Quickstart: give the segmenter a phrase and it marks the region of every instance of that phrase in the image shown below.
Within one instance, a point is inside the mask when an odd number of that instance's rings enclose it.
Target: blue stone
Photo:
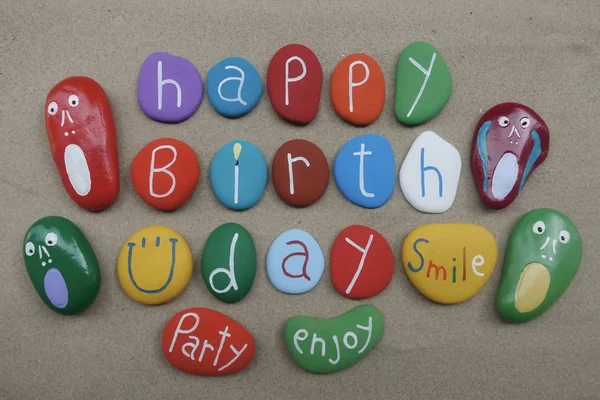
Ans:
[[[218,62],[209,70],[206,81],[207,93],[208,98],[215,111],[226,117],[233,118],[240,117],[250,112],[258,103],[261,97],[263,89],[261,79],[259,74],[255,67],[248,61],[239,57],[228,57]]]
[[[278,236],[270,246],[267,256],[267,275],[272,285],[278,290],[284,293],[293,294],[305,293],[315,287],[323,275],[324,269],[324,258],[322,250],[316,240],[307,232],[297,229],[292,229]]]
[[[250,142],[242,140],[235,140],[226,144],[216,153],[211,162],[209,171],[210,181],[213,192],[219,201],[228,208],[235,210],[245,210],[256,204],[261,198],[266,186],[268,173],[267,164],[263,155],[259,148]]]
[[[385,204],[390,198],[393,192],[395,184],[395,166],[393,150],[388,140],[378,134],[365,134],[352,139],[341,148],[336,157],[334,165],[334,175],[336,183],[341,193],[351,202],[365,208],[378,208]]]

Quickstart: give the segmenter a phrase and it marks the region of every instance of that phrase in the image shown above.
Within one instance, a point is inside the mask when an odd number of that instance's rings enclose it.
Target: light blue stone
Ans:
[[[240,117],[250,112],[258,103],[261,97],[263,89],[261,79],[259,74],[255,67],[248,61],[239,57],[228,57],[215,64],[209,71],[207,75],[206,85],[208,98],[215,111],[226,117],[233,118]]]
[[[383,206],[390,198],[393,192],[395,183],[395,167],[393,150],[388,140],[378,134],[365,134],[352,139],[341,148],[336,157],[334,165],[334,175],[336,183],[341,193],[351,202],[364,208],[377,208]]]
[[[245,210],[256,204],[261,198],[266,186],[268,173],[266,161],[260,149],[250,142],[243,140],[235,140],[226,144],[216,153],[211,162],[209,171],[211,186],[214,194],[219,201],[228,208],[235,210]]]
[[[297,229],[292,229],[278,236],[270,246],[267,256],[267,275],[272,285],[279,291],[290,294],[298,294],[308,292],[317,285],[324,272],[324,258],[322,250],[316,240],[307,232]]]

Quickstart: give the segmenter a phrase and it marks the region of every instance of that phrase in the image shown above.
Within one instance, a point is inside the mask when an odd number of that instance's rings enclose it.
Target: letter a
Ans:
[[[443,179],[441,173],[438,168],[431,166],[425,166],[425,160],[424,162],[425,152],[425,148],[421,148],[420,157],[421,184],[422,193],[422,197],[425,197],[426,192],[425,191],[425,172],[429,171],[433,171],[437,173],[439,188],[439,197],[442,197],[443,193]]]
[[[301,161],[307,166],[305,167],[310,167],[310,164],[308,160],[304,157],[299,156],[299,157],[292,158],[291,153],[288,153],[287,156],[288,163],[289,183],[289,187],[290,193],[292,196],[295,192],[294,181],[293,169],[293,165],[292,164],[297,161]]]
[[[149,178],[149,187],[150,195],[157,198],[163,198],[169,196],[175,190],[176,184],[176,179],[174,175],[168,168],[172,166],[175,162],[177,158],[177,151],[173,146],[169,145],[162,145],[157,147],[152,151],[151,158]],[[162,194],[158,194],[154,192],[154,173],[161,172],[167,174],[171,178],[172,182],[171,186],[169,190]],[[155,168],[156,157],[156,153],[162,149],[167,149],[172,151],[173,155],[172,160],[164,166],[159,168]]]
[[[245,74],[243,70],[236,66],[228,65],[224,67],[226,70],[230,69],[234,69],[240,73],[241,77],[229,77],[221,81],[218,86],[218,93],[221,99],[228,102],[238,102],[245,106],[248,104],[244,101],[241,94],[245,78]],[[229,81],[239,81],[239,84],[237,92],[237,98],[230,98],[224,97],[221,90],[223,85]]]
[[[369,78],[370,72],[368,65],[363,61],[355,61],[350,64],[349,69],[349,111],[354,113],[353,96],[353,89],[366,83]],[[360,65],[364,67],[365,71],[365,78],[361,81],[356,84],[353,80],[353,69],[355,65]]]
[[[300,278],[304,277],[306,280],[310,281],[311,279],[308,275],[306,270],[309,258],[309,253],[308,249],[304,243],[298,240],[294,240],[286,243],[286,245],[292,245],[296,244],[301,246],[303,250],[302,252],[291,253],[284,258],[281,265],[283,274],[290,278]],[[286,263],[290,258],[296,256],[303,256],[304,260],[301,274],[294,275],[287,271],[286,267]]]
[[[162,94],[163,85],[167,84],[171,84],[175,86],[177,90],[177,107],[180,108],[182,100],[182,91],[180,86],[178,82],[172,79],[162,79],[163,75],[162,66],[162,61],[158,61],[157,71],[158,91],[158,109],[162,111],[162,101],[163,103]]]
[[[301,81],[305,77],[307,72],[306,65],[303,59],[297,56],[289,57],[286,62],[285,69],[285,105],[288,106],[289,104],[289,83]],[[289,77],[289,64],[293,61],[299,61],[302,67],[302,72],[299,76],[293,77]]]
[[[211,287],[214,292],[219,294],[227,292],[232,288],[235,290],[238,290],[237,282],[235,277],[234,262],[235,249],[239,234],[235,233],[232,241],[230,246],[229,261],[229,269],[223,268],[217,268],[213,270],[209,276],[209,283]],[[223,289],[217,289],[214,284],[214,276],[219,273],[223,273],[227,275],[230,281],[228,285]]]

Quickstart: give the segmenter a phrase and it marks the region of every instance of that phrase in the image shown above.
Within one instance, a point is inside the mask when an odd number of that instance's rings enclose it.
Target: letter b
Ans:
[[[174,174],[167,169],[174,164],[177,158],[177,151],[174,146],[168,145],[162,145],[157,147],[152,151],[151,158],[149,177],[149,190],[151,197],[162,198],[169,196],[175,190],[176,184],[176,179]],[[171,179],[172,182],[170,188],[165,193],[159,194],[154,191],[154,174],[159,172],[167,174]],[[172,153],[172,158],[170,162],[163,166],[158,168],[156,166],[156,153],[163,149],[169,149]]]

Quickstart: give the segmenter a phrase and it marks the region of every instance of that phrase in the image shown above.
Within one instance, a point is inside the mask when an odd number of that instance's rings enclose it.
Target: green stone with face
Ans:
[[[508,241],[502,274],[497,297],[497,309],[501,317],[510,322],[525,322],[535,319],[551,307],[566,290],[575,276],[579,267],[582,254],[582,243],[580,235],[573,222],[567,216],[553,209],[539,208],[531,211],[521,217],[514,227]]]
[[[92,248],[87,239],[77,226],[67,219],[59,216],[48,216],[37,221],[27,230],[23,243],[23,256],[28,273],[35,289],[40,297],[49,308],[61,314],[75,314],[84,310],[92,304],[100,288],[101,279],[98,261]]]

